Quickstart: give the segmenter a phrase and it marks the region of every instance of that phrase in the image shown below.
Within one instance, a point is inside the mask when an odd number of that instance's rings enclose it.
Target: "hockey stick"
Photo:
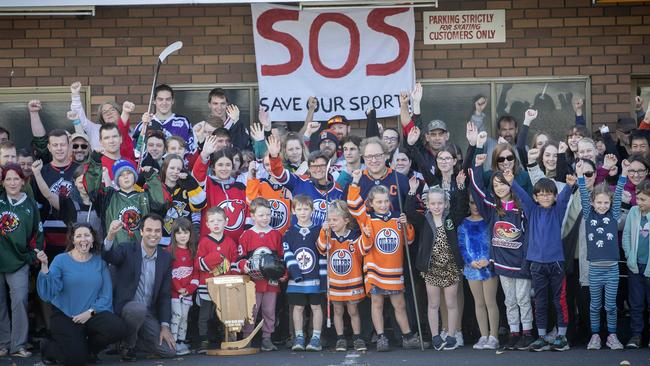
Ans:
[[[181,41],[177,41],[166,47],[159,55],[153,79],[149,102],[147,110],[147,114],[151,113],[151,109],[153,102],[155,89],[161,65],[166,59],[169,55],[179,50],[183,47],[183,43]],[[141,162],[142,162],[146,144],[142,143],[140,150],[140,155],[138,165],[138,172],[141,166]],[[143,142],[146,133],[147,125],[143,125],[139,135],[143,137]]]
[[[424,351],[424,346],[419,314],[417,297],[416,292],[414,280],[412,270],[411,258],[408,246],[407,240],[406,225],[401,225],[401,235],[403,239],[405,244],[404,249],[406,253],[409,275],[410,282],[412,290],[418,333],[421,349],[421,351]],[[399,207],[400,211],[400,215],[404,213],[398,176],[397,170],[394,170],[396,187]]]
[[[327,280],[327,290],[326,294],[327,302],[327,328],[331,328],[331,302],[329,293],[330,289],[330,282],[328,277]],[[326,232],[326,254],[327,272],[329,275],[330,258],[329,260],[330,239],[331,227]],[[329,189],[326,192],[326,208],[325,223],[328,219],[329,203]],[[331,158],[327,163],[326,172],[326,178],[329,174],[329,171],[331,162]]]

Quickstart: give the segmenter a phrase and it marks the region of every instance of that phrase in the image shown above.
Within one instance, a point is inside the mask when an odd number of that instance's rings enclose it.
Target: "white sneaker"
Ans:
[[[489,336],[488,340],[483,349],[494,350],[498,349],[499,347],[499,340],[496,338],[492,336]]]
[[[587,349],[590,350],[597,350],[601,349],[601,339],[599,335],[597,334],[593,334],[587,346]]]
[[[620,350],[624,348],[622,344],[618,339],[616,334],[610,334],[607,338],[606,342],[606,346],[613,350]]]
[[[439,336],[440,334],[440,336],[443,340],[447,340],[446,339],[448,335],[447,331],[445,330],[441,330]]]
[[[464,342],[463,335],[461,331],[457,331],[455,334],[455,336],[458,348],[459,347],[464,347]]]
[[[549,344],[552,343],[557,338],[558,332],[556,327],[554,327],[551,331],[544,336],[544,338]]]
[[[176,355],[179,356],[187,355],[191,353],[188,346],[184,343],[177,343],[176,346]]]
[[[481,350],[484,349],[485,346],[488,341],[488,337],[484,336],[481,336],[476,344],[473,345],[473,349]]]

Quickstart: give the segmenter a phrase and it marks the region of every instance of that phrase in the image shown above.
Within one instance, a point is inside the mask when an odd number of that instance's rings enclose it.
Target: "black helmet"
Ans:
[[[260,265],[262,274],[265,279],[273,280],[277,280],[281,278],[285,273],[285,268],[284,263],[278,256],[274,251],[273,253],[263,254],[261,258]]]

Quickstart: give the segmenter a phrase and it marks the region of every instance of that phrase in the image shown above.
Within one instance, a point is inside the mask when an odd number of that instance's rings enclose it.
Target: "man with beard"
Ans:
[[[86,162],[89,156],[90,152],[90,141],[89,137],[85,134],[80,133],[76,133],[70,136],[72,155],[72,160],[79,164]]]
[[[42,107],[40,101],[34,99],[28,103],[30,122],[33,136],[33,145],[37,156],[41,158],[44,164],[41,173],[51,193],[66,198],[71,198],[74,185],[73,174],[78,165],[70,159],[70,142],[67,131],[60,129],[51,130],[46,136],[45,129],[41,121],[39,113]],[[43,221],[43,227],[46,243],[46,252],[50,258],[64,251],[66,243],[66,236],[67,226],[59,212],[51,207],[48,200],[43,196],[37,186],[35,181],[31,181],[33,191],[40,210],[40,215]]]

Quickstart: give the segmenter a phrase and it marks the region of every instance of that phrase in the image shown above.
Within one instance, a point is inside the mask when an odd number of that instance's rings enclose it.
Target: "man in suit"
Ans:
[[[118,220],[112,221],[104,243],[103,258],[114,267],[114,287],[113,304],[115,313],[121,316],[127,325],[128,333],[121,355],[122,361],[136,361],[135,349],[136,344],[142,349],[162,357],[175,357],[175,342],[169,328],[171,317],[171,271],[172,259],[171,254],[158,248],[162,235],[163,220],[159,215],[151,213],[142,218],[140,231],[142,238],[140,242],[113,243],[115,236],[122,229],[123,223]]]

